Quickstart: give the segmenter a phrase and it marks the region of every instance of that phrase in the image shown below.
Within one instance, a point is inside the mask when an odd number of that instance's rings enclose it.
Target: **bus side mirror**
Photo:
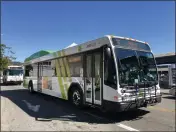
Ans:
[[[108,47],[105,48],[105,53],[107,56],[107,58],[111,58],[111,49]]]

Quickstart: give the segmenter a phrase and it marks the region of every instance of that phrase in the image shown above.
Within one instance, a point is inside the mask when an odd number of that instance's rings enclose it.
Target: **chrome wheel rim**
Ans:
[[[73,94],[72,99],[73,97],[73,102],[75,105],[79,105],[80,103],[80,93],[78,91],[74,91]]]

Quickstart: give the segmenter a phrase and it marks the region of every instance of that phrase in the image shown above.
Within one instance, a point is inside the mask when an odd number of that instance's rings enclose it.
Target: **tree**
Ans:
[[[2,71],[8,67],[8,65],[10,65],[12,61],[16,59],[14,56],[15,53],[13,52],[11,47],[9,47],[4,44],[0,44],[0,71]]]

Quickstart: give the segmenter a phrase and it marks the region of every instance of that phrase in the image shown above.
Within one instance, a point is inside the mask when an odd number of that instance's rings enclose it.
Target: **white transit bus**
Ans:
[[[156,63],[150,47],[147,43],[130,38],[109,35],[78,45],[54,52],[46,51],[43,50],[36,53],[25,59],[24,68],[25,72],[24,81],[24,87],[28,88],[31,93],[35,91],[67,100],[79,107],[82,107],[86,105],[97,107],[104,111],[114,111],[116,112],[125,111],[142,107],[146,107],[149,105],[154,105],[161,102],[161,97],[158,77]]]
[[[23,66],[13,65],[9,65],[7,69],[3,70],[3,74],[2,78],[4,78],[2,80],[4,84],[13,83],[21,85],[21,84],[23,81]]]
[[[174,64],[159,64],[161,65],[157,65],[158,70],[159,78],[160,87],[167,88],[169,88],[176,87],[176,65]]]

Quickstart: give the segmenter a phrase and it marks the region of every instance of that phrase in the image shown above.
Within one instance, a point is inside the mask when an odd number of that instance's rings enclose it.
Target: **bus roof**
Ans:
[[[27,58],[26,58],[24,62],[25,62],[38,58],[48,54],[53,53],[53,51],[47,50],[41,50],[33,54]]]
[[[9,69],[14,70],[19,70],[23,69],[23,66],[15,65],[10,65],[5,69],[7,70],[11,70]]]
[[[135,39],[126,37],[117,36],[111,35],[112,38],[116,38],[123,39],[130,40],[142,43],[149,44],[146,42]]]
[[[136,41],[147,44],[147,43],[137,40],[125,37],[116,36],[112,35],[106,35],[103,37],[88,41],[84,43],[76,45],[74,45],[70,47],[69,46],[61,50],[55,52],[46,50],[42,50],[35,53],[30,56],[31,57],[26,58],[24,62],[25,62],[24,65],[28,65],[28,64],[40,62],[53,59],[60,57],[66,56],[87,51],[102,47],[103,45],[110,44],[110,38],[114,38],[125,39],[129,40]]]
[[[42,50],[37,52],[33,54],[29,57],[25,59],[24,64],[25,65],[27,65],[33,63],[41,62],[43,61],[52,59],[60,57],[69,55],[82,52],[98,48],[102,46],[103,45],[108,44],[109,40],[107,36],[105,36],[103,37],[89,41],[86,42],[78,45],[74,45],[70,47],[69,46],[61,50],[55,51],[57,52],[53,52],[46,50]]]

